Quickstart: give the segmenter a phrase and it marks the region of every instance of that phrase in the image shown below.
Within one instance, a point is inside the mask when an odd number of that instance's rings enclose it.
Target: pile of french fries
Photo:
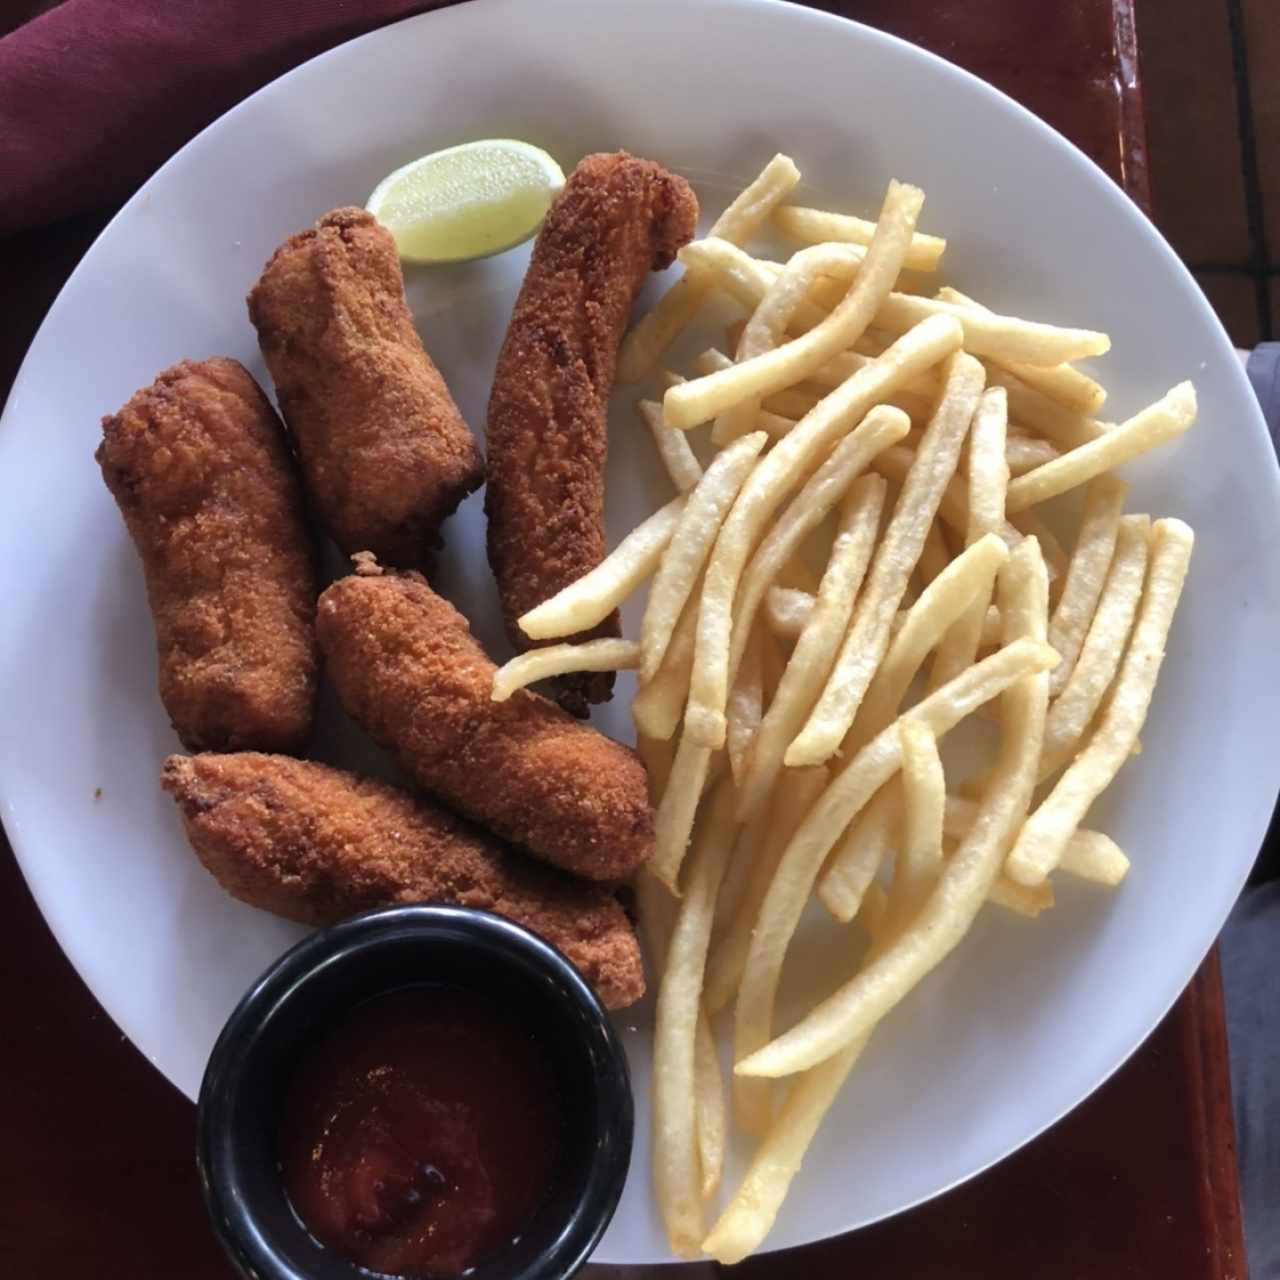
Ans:
[[[544,641],[590,629],[647,580],[651,583],[639,639],[552,645],[520,657],[498,672],[494,698],[548,675],[577,670],[638,669],[634,719],[657,805],[657,853],[635,885],[647,947],[659,978],[652,1110],[655,1189],[673,1252],[736,1262],[764,1240],[817,1127],[876,1027],[962,940],[986,901],[1034,916],[1054,902],[1048,877],[1057,870],[1108,886],[1121,882],[1129,861],[1109,837],[1081,826],[1093,802],[1136,750],[1191,555],[1193,534],[1181,521],[1122,513],[1126,488],[1113,469],[1188,429],[1197,409],[1190,382],[1118,425],[1097,419],[1106,392],[1072,362],[1108,351],[1106,334],[1000,316],[950,287],[926,295],[946,242],[915,230],[924,193],[892,181],[876,222],[785,204],[800,172],[780,154],[681,257],[686,273],[627,336],[619,358],[622,379],[650,378],[664,393],[638,407],[677,493],[591,573],[519,620],[529,637]],[[778,1027],[774,1004],[790,941],[811,895],[852,929],[847,978],[793,1026]],[[724,351],[708,349],[684,376],[658,366],[711,292],[727,294],[744,312]],[[704,1215],[721,1182],[729,1125],[712,1018],[732,1021],[732,1119],[756,1145],[745,1177],[709,1230]],[[975,713],[996,721],[991,759],[950,783],[938,747],[943,735]],[[1069,550],[1041,516],[1041,503],[1082,489]],[[785,263],[752,256],[742,247],[766,229],[803,244]],[[821,573],[810,567],[815,541],[826,556]]]

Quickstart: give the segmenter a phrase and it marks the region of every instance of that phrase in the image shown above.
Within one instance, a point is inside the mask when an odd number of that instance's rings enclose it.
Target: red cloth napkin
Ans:
[[[0,39],[0,236],[120,201],[193,135],[241,99],[294,66],[343,41],[406,15],[444,6],[451,0],[68,0]]]

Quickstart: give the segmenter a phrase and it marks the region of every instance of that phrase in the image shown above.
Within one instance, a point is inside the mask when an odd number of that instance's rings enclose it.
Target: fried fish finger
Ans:
[[[420,566],[436,544],[439,526],[483,479],[483,462],[479,448],[418,335],[405,298],[403,278],[393,237],[365,210],[344,207],[324,215],[313,229],[291,237],[273,254],[248,299],[249,312],[318,513],[339,545],[348,553],[372,549],[384,562],[409,567]]]
[[[552,865],[595,880],[621,879],[652,854],[654,823],[643,767],[634,752],[575,719],[541,696],[520,689],[507,701],[491,700],[495,667],[472,636],[465,618],[430,589],[419,574],[387,574],[360,557],[358,573],[334,582],[321,596],[317,612],[317,632],[328,674],[345,709],[374,739],[394,753],[406,773],[447,805]]]
[[[520,651],[531,646],[515,620],[597,565],[605,554],[603,514],[604,467],[607,449],[606,408],[614,377],[618,347],[633,303],[648,271],[666,267],[694,232],[699,208],[689,184],[652,162],[618,153],[589,155],[574,169],[539,233],[497,365],[487,416],[487,479],[488,553],[499,587],[509,638]],[[588,703],[609,700],[613,673],[580,673],[560,678],[560,702],[569,710],[584,716]],[[618,635],[617,614],[575,640]]]
[[[134,395],[117,414],[103,418],[103,438],[95,456],[141,557],[157,640],[160,696],[180,739],[189,749],[298,751],[308,737],[313,718],[318,662],[313,631],[317,590],[315,550],[305,519],[300,484],[282,425],[258,385],[238,361],[216,358],[176,364]]]
[[[204,866],[230,895],[266,911],[307,924],[324,926],[373,907],[437,900],[492,911],[531,929],[563,951],[610,1009],[633,1004],[644,992],[643,968],[636,937],[618,900],[607,890],[530,862],[450,813],[404,790],[326,766],[275,755],[239,753],[170,757],[163,767],[162,784],[178,803],[190,843]]]

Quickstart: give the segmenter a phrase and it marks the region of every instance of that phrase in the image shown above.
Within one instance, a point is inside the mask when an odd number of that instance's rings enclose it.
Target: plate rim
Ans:
[[[146,200],[154,185],[192,149],[256,100],[280,91],[285,82],[312,72],[316,64],[345,56],[352,46],[383,39],[386,33],[411,23],[467,21],[466,15],[480,7],[479,0],[460,0],[455,4],[401,17],[339,43],[294,66],[247,95],[202,128],[161,164],[138,188],[102,228],[62,285],[29,343],[0,414],[0,472],[18,451],[10,424],[34,377],[38,352],[83,272],[89,273],[104,241]],[[1119,194],[1144,225],[1146,236],[1162,257],[1164,268],[1185,285],[1226,346],[1232,345],[1225,329],[1189,270],[1161,232],[1129,194],[1078,145],[1004,91],[936,53],[868,24],[788,0],[697,0],[704,13],[752,9],[779,13],[784,21],[810,22],[834,30],[848,26],[859,30],[859,38],[897,48],[902,55],[932,64],[933,74],[960,78],[980,93],[988,95],[1060,150],[1069,153]],[[814,1244],[909,1211],[956,1188],[1016,1153],[1089,1099],[1138,1051],[1190,984],[1220,934],[1230,907],[1184,982],[1178,984],[1121,1058],[1073,1101],[979,1166],[893,1209],[809,1239],[805,1244]],[[174,1084],[140,1042],[133,1037],[86,976],[70,931],[55,924],[60,911],[42,896],[37,868],[40,851],[30,846],[18,820],[18,805],[4,769],[0,769],[0,817],[25,883],[52,935],[93,998],[138,1051],[170,1084]],[[1274,459],[1274,448],[1243,368],[1236,360],[1229,379],[1248,391],[1251,425],[1245,429]],[[1280,466],[1272,466],[1266,474],[1272,512],[1280,525]],[[488,8],[529,9],[533,0],[485,0]],[[592,0],[540,0],[566,10],[583,10]],[[1256,849],[1235,884],[1232,906],[1247,881]],[[805,1246],[770,1243],[767,1237],[758,1255]],[[1271,765],[1274,792],[1280,792],[1280,758]],[[1269,824],[1264,820],[1255,845],[1260,848]],[[678,0],[659,0],[672,8]]]

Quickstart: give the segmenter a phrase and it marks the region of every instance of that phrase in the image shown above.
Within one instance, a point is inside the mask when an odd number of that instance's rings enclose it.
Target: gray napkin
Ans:
[[[1244,1225],[1251,1280],[1280,1280],[1280,1004],[1275,995],[1276,958],[1280,953],[1280,880],[1248,887],[1235,907],[1220,939]],[[1245,369],[1256,394],[1274,444],[1280,449],[1280,343],[1266,343],[1255,348],[1248,356]],[[1263,856],[1255,876],[1275,873],[1277,859],[1274,851]]]
[[[1246,372],[1257,396],[1274,443],[1280,448],[1280,341],[1258,345],[1249,355],[1246,364]]]

